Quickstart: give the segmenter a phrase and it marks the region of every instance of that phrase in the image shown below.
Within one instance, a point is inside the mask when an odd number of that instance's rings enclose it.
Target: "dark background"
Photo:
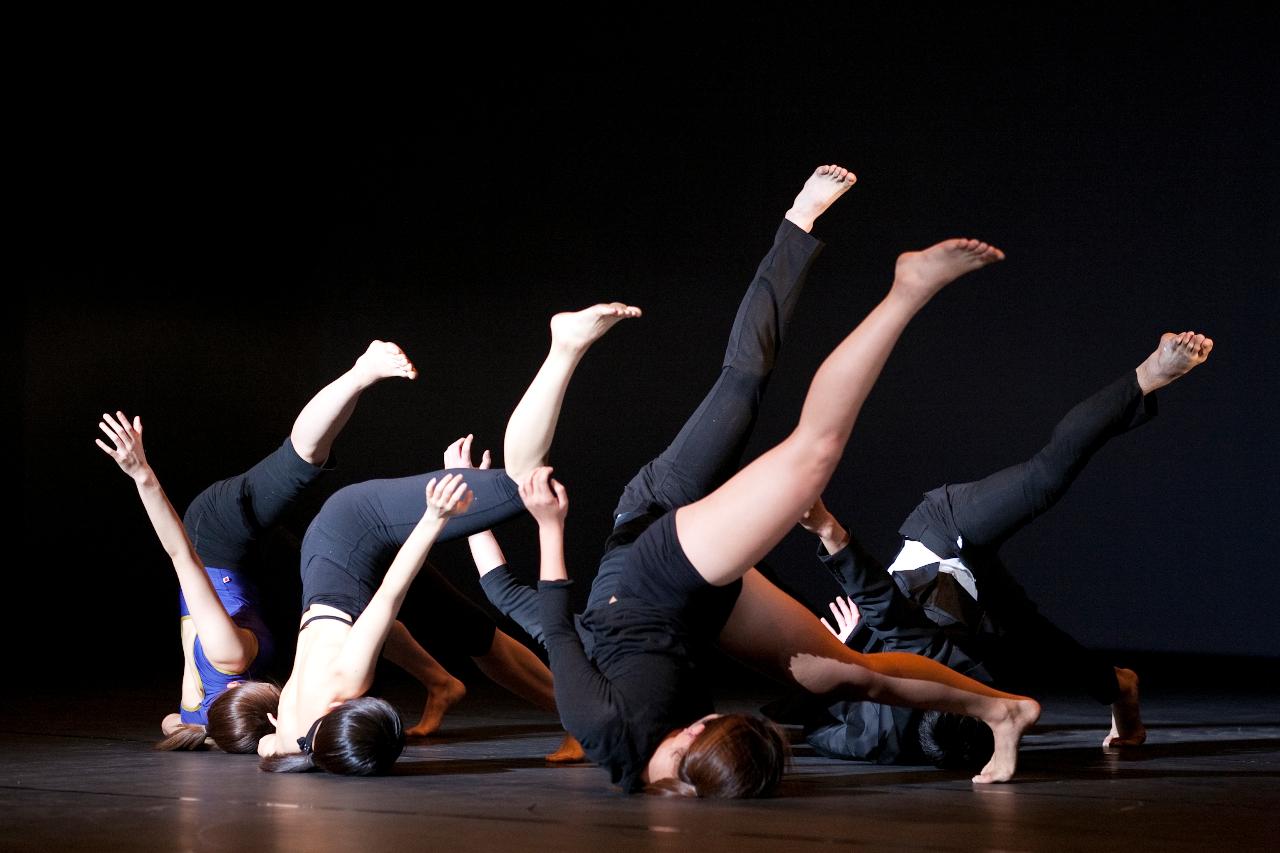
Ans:
[[[149,457],[179,510],[206,484],[245,468],[280,442],[303,403],[377,337],[400,342],[423,373],[415,383],[385,383],[368,393],[337,447],[341,465],[323,487],[437,468],[443,447],[465,431],[498,451],[506,418],[545,354],[549,314],[612,298],[643,306],[645,318],[617,327],[583,363],[566,401],[552,462],[570,491],[570,572],[588,581],[621,484],[670,437],[713,379],[738,297],[800,184],[818,162],[848,165],[859,183],[814,229],[829,245],[810,279],[750,454],[787,434],[816,365],[885,291],[896,253],[952,236],[979,236],[1004,248],[1009,261],[944,292],[909,329],[862,414],[827,501],[880,556],[892,558],[898,523],[929,487],[978,477],[1032,453],[1067,407],[1147,356],[1162,330],[1203,330],[1218,343],[1208,364],[1161,395],[1162,417],[1105,449],[1059,507],[1009,544],[1005,555],[1045,611],[1088,644],[1120,650],[1275,656],[1277,516],[1268,494],[1279,473],[1274,439],[1280,214],[1275,16],[1240,7],[1145,4],[1011,12],[995,5],[939,10],[837,5],[716,20],[645,7],[608,7],[610,19],[482,16],[421,27],[389,20],[310,37],[288,26],[160,23],[166,38],[112,40],[45,27],[19,75],[10,118],[18,267],[13,318],[21,471],[8,514],[22,544],[8,562],[10,661],[31,680],[179,676],[175,581],[129,483],[93,445],[99,413],[118,408],[145,417]],[[836,592],[812,561],[812,542],[795,534],[768,561],[817,610]],[[298,576],[285,537],[270,542],[269,612],[285,627],[297,614]],[[522,518],[499,533],[510,558],[533,571],[535,527]],[[480,598],[464,544],[435,551],[441,569]]]

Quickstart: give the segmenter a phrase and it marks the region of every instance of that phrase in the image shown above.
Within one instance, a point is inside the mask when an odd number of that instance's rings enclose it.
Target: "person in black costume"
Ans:
[[[999,685],[1024,683],[1045,672],[1053,672],[1056,683],[1079,689],[1111,709],[1112,725],[1102,744],[1107,747],[1139,746],[1147,736],[1141,720],[1137,675],[1088,650],[1042,615],[998,556],[1000,545],[1059,501],[1073,481],[1107,441],[1149,421],[1157,412],[1155,393],[1206,360],[1214,342],[1200,333],[1166,333],[1144,362],[1072,408],[1056,426],[1047,445],[1028,460],[971,483],[945,485],[929,492],[899,528],[905,544],[888,570],[855,541],[819,499],[800,522],[821,539],[819,557],[848,597],[831,603],[835,627],[822,620],[839,639],[862,652],[893,650],[925,655],[982,682]],[[930,761],[947,767],[981,759],[981,734],[944,717],[865,702],[823,703],[802,697],[768,705],[764,712],[775,720],[803,725],[807,742],[825,755],[884,763]]]
[[[541,528],[542,568],[538,594],[501,567],[500,551],[474,539],[488,597],[545,644],[550,657],[562,723],[628,793],[649,786],[696,796],[760,796],[774,789],[786,759],[780,732],[758,717],[716,714],[694,663],[700,648],[710,642],[806,689],[976,714],[995,728],[1000,750],[975,781],[1004,781],[1014,772],[1018,739],[1040,712],[1035,702],[984,687],[912,654],[861,656],[839,644],[799,605],[750,567],[778,541],[820,493],[844,448],[858,410],[907,321],[953,279],[1003,258],[1001,251],[977,240],[951,240],[899,258],[891,293],[833,353],[816,375],[796,430],[789,438],[734,475],[787,323],[818,245],[809,234],[815,219],[853,184],[854,177],[841,167],[822,166],[808,179],[739,307],[720,377],[670,446],[628,483],[614,515],[615,525],[585,610],[576,628],[571,617],[561,541],[568,498],[545,466],[521,483],[521,497]],[[544,396],[559,401],[566,382],[549,374]]]

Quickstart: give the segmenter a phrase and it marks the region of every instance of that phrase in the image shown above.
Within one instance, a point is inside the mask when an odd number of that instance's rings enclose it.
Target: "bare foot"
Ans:
[[[554,752],[546,756],[545,760],[549,763],[571,763],[585,760],[586,756],[583,747],[573,736],[566,734],[563,740]]]
[[[465,684],[450,675],[447,681],[429,688],[426,704],[419,722],[414,726],[405,730],[406,737],[421,737],[429,735],[438,730],[445,714],[450,708],[464,697],[466,693]]]
[[[641,317],[641,309],[618,302],[595,305],[576,312],[565,312],[554,315],[550,321],[553,345],[580,352],[585,350],[622,319]]]
[[[837,165],[822,165],[807,179],[802,189],[795,199],[791,208],[785,213],[785,218],[806,232],[810,232],[817,218],[823,213],[856,182],[856,175],[844,168]]]
[[[898,257],[891,292],[906,297],[919,304],[926,302],[945,286],[960,276],[1004,259],[1004,253],[996,247],[975,239],[956,238],[944,241],[921,251],[904,253]]]
[[[362,387],[367,387],[383,379],[396,377],[410,379],[416,378],[417,374],[416,368],[397,344],[390,342],[374,340],[363,355],[358,358],[352,370]]]
[[[1116,702],[1112,704],[1112,728],[1103,743],[1104,748],[1113,747],[1138,746],[1145,742],[1146,731],[1141,719],[1139,703],[1138,677],[1134,671],[1117,667],[1116,674],[1120,689],[1120,695]]]
[[[1202,334],[1187,331],[1180,333],[1164,333],[1156,349],[1136,370],[1139,385],[1144,396],[1170,384],[1206,360],[1213,347],[1213,341]]]
[[[994,736],[994,751],[991,759],[978,775],[972,778],[972,782],[984,784],[1008,781],[1015,774],[1019,742],[1026,730],[1038,720],[1041,710],[1038,703],[1030,699],[1008,700],[1005,707],[1006,715],[1002,720],[988,721]]]

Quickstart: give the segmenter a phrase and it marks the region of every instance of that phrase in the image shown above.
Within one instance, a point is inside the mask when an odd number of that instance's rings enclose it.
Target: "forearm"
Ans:
[[[540,581],[562,581],[569,580],[564,558],[564,535],[563,520],[557,522],[550,522],[539,525],[540,555]]]
[[[335,675],[343,685],[342,690],[350,696],[362,695],[371,683],[377,660],[409,588],[425,561],[426,556],[445,524],[445,520],[434,516],[424,516],[399,551],[378,589],[363,612],[356,620],[335,663]]]
[[[830,554],[836,554],[848,545],[850,538],[847,530],[831,515],[824,522],[812,531],[819,538],[824,549]]]
[[[506,559],[496,538],[491,530],[487,530],[468,537],[468,543],[473,560],[480,576],[483,577],[499,566],[506,564]]]

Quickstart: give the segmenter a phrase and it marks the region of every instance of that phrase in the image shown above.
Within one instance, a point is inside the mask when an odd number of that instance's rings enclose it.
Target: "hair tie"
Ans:
[[[309,754],[313,753],[313,740],[323,717],[318,717],[310,727],[306,735],[297,739],[297,743],[300,749],[303,754]]]

